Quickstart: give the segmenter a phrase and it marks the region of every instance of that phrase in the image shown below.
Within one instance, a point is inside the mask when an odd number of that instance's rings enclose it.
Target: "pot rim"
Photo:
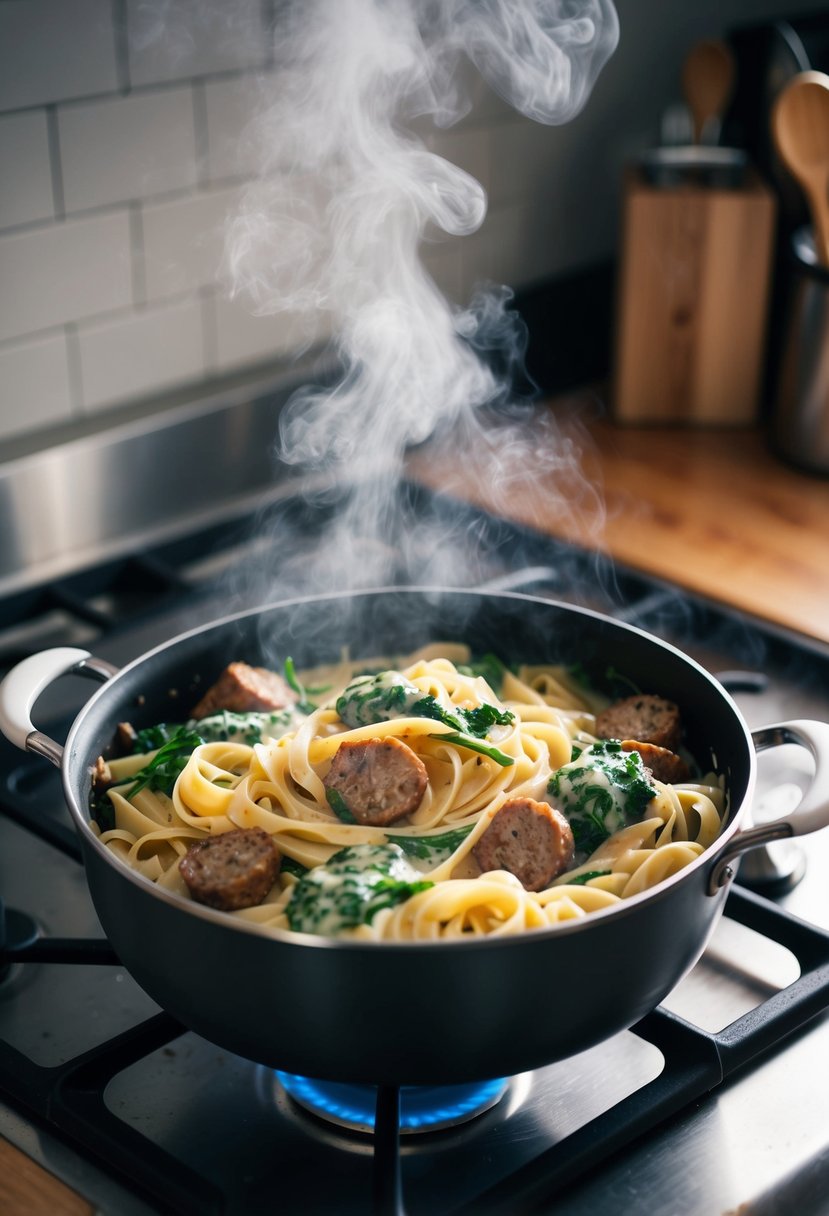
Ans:
[[[732,697],[704,667],[679,648],[634,625],[589,608],[518,592],[430,586],[388,586],[314,594],[274,601],[229,614],[183,632],[143,653],[128,663],[94,692],[78,713],[68,733],[61,763],[62,784],[67,805],[83,845],[90,848],[123,878],[180,914],[188,914],[226,929],[273,940],[283,946],[378,952],[496,949],[535,942],[543,943],[561,935],[582,932],[609,919],[633,915],[642,904],[668,898],[675,887],[690,880],[700,869],[715,864],[719,855],[739,829],[756,780],[756,754],[749,728]],[[267,929],[182,897],[161,887],[120,860],[92,831],[87,809],[81,807],[74,786],[80,761],[75,762],[76,738],[88,713],[122,679],[155,656],[189,639],[246,618],[260,617],[273,610],[323,602],[393,594],[433,597],[449,595],[514,601],[558,609],[607,624],[625,633],[636,635],[678,657],[708,683],[731,711],[745,738],[750,770],[740,806],[727,806],[727,823],[715,842],[690,863],[655,886],[610,906],[568,921],[516,934],[479,936],[468,939],[392,941],[356,940],[283,930]]]

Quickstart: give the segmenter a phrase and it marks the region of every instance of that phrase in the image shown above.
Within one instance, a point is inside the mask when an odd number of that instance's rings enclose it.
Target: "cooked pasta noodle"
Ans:
[[[284,863],[273,887],[262,903],[227,914],[260,931],[292,931],[289,909],[300,875],[328,863],[344,848],[398,845],[421,881],[408,897],[377,910],[363,922],[337,931],[343,936],[390,941],[423,940],[513,934],[579,918],[649,889],[689,864],[719,836],[726,807],[722,781],[712,773],[697,781],[671,785],[653,781],[655,791],[640,822],[628,823],[540,891],[525,890],[518,878],[504,869],[481,874],[473,850],[499,808],[514,797],[545,801],[551,775],[572,760],[575,751],[595,741],[596,716],[604,701],[581,689],[561,667],[530,666],[505,673],[498,697],[482,676],[468,674],[464,647],[445,645],[413,655],[400,669],[404,679],[449,712],[494,705],[511,720],[492,726],[486,737],[501,759],[470,749],[446,722],[411,714],[353,727],[335,709],[336,697],[358,665],[337,667],[334,694],[285,735],[256,742],[205,742],[194,748],[169,795],[145,787],[133,792],[133,779],[155,752],[110,760],[113,783],[109,791],[115,827],[100,832],[100,839],[126,864],[167,890],[191,898],[178,863],[194,842],[241,828],[261,828],[272,837]],[[389,739],[402,740],[424,764],[429,783],[419,805],[403,820],[383,827],[344,821],[327,801],[325,777],[342,743]]]

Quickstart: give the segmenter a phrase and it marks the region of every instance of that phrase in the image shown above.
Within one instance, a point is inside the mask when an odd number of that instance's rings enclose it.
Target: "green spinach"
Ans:
[[[593,743],[583,748],[575,758],[551,775],[548,784],[548,790],[567,819],[572,829],[577,853],[589,856],[614,832],[626,825],[639,821],[645,808],[657,792],[646,771],[640,753],[624,751],[619,741],[607,740]]]
[[[124,796],[131,798],[142,789],[147,788],[170,795],[178,777],[185,767],[194,749],[205,742],[200,735],[186,726],[180,726],[175,729],[161,746],[148,764],[132,776],[133,783]]]
[[[302,875],[294,888],[286,909],[289,925],[295,931],[335,936],[344,930],[370,923],[381,909],[389,908],[434,885],[431,881],[422,878],[407,862],[403,852],[396,844],[378,845],[363,844],[344,848],[332,856],[327,863],[312,868]]]
[[[385,671],[372,675],[359,676],[352,680],[336,701],[336,711],[346,724],[354,728],[407,716],[433,719],[453,728],[453,732],[438,737],[487,756],[503,766],[512,765],[513,759],[492,745],[482,742],[492,725],[509,725],[515,720],[512,712],[487,703],[470,710],[456,708],[449,710],[440,705],[432,695],[426,694],[399,672]]]

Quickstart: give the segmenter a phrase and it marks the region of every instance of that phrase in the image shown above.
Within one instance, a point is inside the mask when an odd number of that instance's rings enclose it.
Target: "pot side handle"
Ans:
[[[47,687],[62,675],[72,673],[89,676],[100,681],[105,681],[116,674],[119,669],[104,660],[95,658],[86,650],[70,647],[60,647],[47,650],[28,657],[12,668],[0,685],[0,729],[7,739],[22,750],[28,750],[44,756],[57,766],[61,763],[63,747],[33,727],[31,719],[32,708],[39,697]]]
[[[757,752],[787,744],[793,744],[806,748],[814,757],[815,771],[811,781],[801,800],[791,813],[739,833],[721,853],[710,875],[709,891],[712,895],[733,876],[732,864],[743,852],[775,841],[806,834],[829,826],[829,724],[813,720],[799,719],[775,724],[752,731],[752,738]]]

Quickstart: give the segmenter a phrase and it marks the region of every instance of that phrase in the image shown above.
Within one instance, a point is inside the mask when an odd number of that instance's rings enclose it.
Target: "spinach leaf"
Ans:
[[[495,706],[486,702],[472,709],[456,708],[451,711],[444,709],[432,695],[425,695],[409,706],[409,712],[414,716],[431,718],[478,738],[485,738],[492,725],[510,725],[514,720],[514,714],[508,710],[500,710]]]
[[[371,675],[363,675],[354,677],[337,699],[335,705],[336,711],[345,724],[354,728],[411,715],[413,705],[423,697],[421,691],[400,673],[395,671],[384,671]]]
[[[342,822],[354,824],[357,821],[340,792],[336,788],[328,787],[326,790],[326,798],[332,810]]]
[[[472,736],[461,733],[445,733],[438,736],[432,736],[444,742],[453,743],[490,758],[502,767],[508,767],[514,764],[514,759],[493,745],[486,744]]]
[[[434,885],[431,881],[423,879],[407,862],[402,851],[396,844],[378,845],[365,844],[347,847],[337,852],[323,865],[314,867],[301,876],[292,893],[286,911],[290,927],[296,931],[332,935],[371,921],[380,909],[391,907]]]
[[[389,841],[398,845],[406,855],[425,861],[434,861],[436,853],[450,855],[458,848],[471,831],[474,825],[470,824],[438,834],[426,836],[406,836],[394,834],[387,837]]]
[[[301,863],[282,853],[280,868],[280,872],[301,877],[308,872],[308,868]]]
[[[462,709],[458,711],[466,723],[467,732],[479,738],[484,738],[493,725],[511,725],[514,720],[514,714],[508,709],[501,710],[489,703],[483,703],[478,707],[471,709]]]
[[[286,657],[283,667],[284,679],[289,686],[297,695],[297,707],[302,713],[309,714],[314,713],[318,706],[308,700],[306,690],[299,680],[296,671],[294,662],[291,657]]]
[[[642,690],[633,680],[617,670],[614,666],[610,665],[605,669],[605,679],[613,697],[621,698],[633,695],[640,695]]]
[[[133,783],[124,797],[131,798],[144,787],[171,795],[176,780],[185,767],[194,749],[205,741],[199,734],[185,726],[176,728],[165,743],[160,747],[149,763],[133,775]]]
[[[105,791],[97,791],[90,800],[90,809],[91,817],[97,824],[102,833],[115,829],[115,811],[112,803]]]
[[[625,752],[618,741],[608,740],[591,744],[582,749],[578,756],[551,775],[548,784],[548,790],[567,819],[572,829],[577,853],[590,856],[612,833],[629,824],[639,821],[645,808],[657,792],[650,780],[639,753],[635,751]]]
[[[276,710],[238,712],[222,710],[205,718],[188,721],[187,727],[198,732],[205,742],[221,741],[238,742],[251,746],[262,741],[264,737],[279,739],[296,725],[295,706]]]
[[[458,665],[458,669],[462,674],[474,677],[483,677],[489,686],[496,694],[500,693],[504,677],[508,669],[506,665],[499,657],[492,653],[487,653],[477,658],[471,660],[469,664]]]
[[[589,672],[580,661],[567,666],[568,675],[579,684],[588,692],[599,689],[614,700],[623,698],[633,694],[640,694],[641,690],[632,679],[622,673],[614,665],[608,665],[602,674]]]
[[[174,733],[181,729],[180,724],[159,723],[137,731],[133,748],[133,753],[155,751],[168,741]]]

